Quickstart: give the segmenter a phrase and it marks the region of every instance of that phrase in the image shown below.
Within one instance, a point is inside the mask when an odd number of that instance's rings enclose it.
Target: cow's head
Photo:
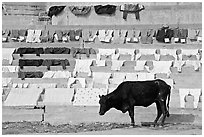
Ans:
[[[104,115],[111,107],[110,106],[110,102],[108,101],[109,97],[103,95],[101,96],[99,95],[100,100],[99,101],[100,106],[99,115]]]

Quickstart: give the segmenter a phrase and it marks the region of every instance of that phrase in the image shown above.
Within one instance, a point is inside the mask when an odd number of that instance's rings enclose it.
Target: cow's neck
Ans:
[[[110,104],[110,108],[111,107],[117,108],[120,104],[121,102],[119,94],[118,96],[117,93],[112,93],[114,92],[111,93],[107,95],[109,99]]]

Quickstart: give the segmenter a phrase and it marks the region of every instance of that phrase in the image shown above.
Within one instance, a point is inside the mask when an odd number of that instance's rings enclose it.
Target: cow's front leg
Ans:
[[[129,115],[131,119],[131,126],[135,127],[133,126],[135,126],[134,115],[134,106],[132,107],[130,107],[128,111],[129,113]]]

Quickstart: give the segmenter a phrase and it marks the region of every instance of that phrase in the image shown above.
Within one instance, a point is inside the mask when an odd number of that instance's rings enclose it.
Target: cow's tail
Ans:
[[[171,90],[171,86],[169,86],[169,93],[167,97],[168,97],[167,108],[167,117],[169,117],[170,116],[169,111],[169,106],[170,98]]]

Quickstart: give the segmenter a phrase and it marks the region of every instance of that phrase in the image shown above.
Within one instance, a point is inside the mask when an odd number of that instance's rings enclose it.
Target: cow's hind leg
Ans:
[[[159,103],[160,103],[163,116],[161,122],[162,127],[164,124],[165,119],[168,114],[168,112],[166,106],[166,101],[160,100]]]
[[[134,115],[134,106],[132,107],[130,107],[128,111],[129,113],[129,115],[131,119],[131,126],[135,127],[133,126],[135,126]]]
[[[154,121],[154,126],[156,126],[157,122],[159,119],[162,113],[161,106],[159,102],[159,101],[154,102],[156,103],[157,111],[157,116],[155,120]]]

